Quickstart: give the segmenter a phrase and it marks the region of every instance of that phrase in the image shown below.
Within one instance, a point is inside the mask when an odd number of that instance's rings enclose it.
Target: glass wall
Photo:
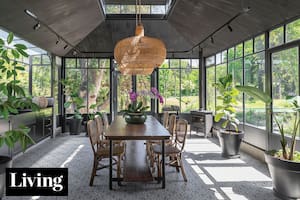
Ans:
[[[219,77],[224,75],[228,69],[228,73],[233,74],[233,80],[235,85],[243,85],[254,86],[264,91],[266,90],[265,84],[269,84],[272,90],[270,91],[273,99],[273,113],[275,117],[281,120],[286,120],[285,128],[291,127],[292,115],[292,110],[288,108],[290,104],[288,97],[299,95],[299,52],[300,44],[295,42],[300,39],[300,19],[299,19],[275,28],[269,32],[269,47],[265,41],[265,34],[258,35],[228,49],[206,58],[205,62],[206,68],[206,105],[207,109],[214,111],[219,102],[216,98],[215,88],[211,86]],[[264,103],[249,96],[245,95],[239,95],[237,108],[238,112],[237,115],[240,120],[246,124],[262,129],[266,129],[266,108]],[[266,82],[266,68],[271,68],[271,76],[269,82]],[[270,55],[270,66],[265,66],[266,60],[265,55]],[[285,44],[291,42],[295,43],[289,49]],[[278,133],[274,120],[273,122],[274,132]]]
[[[50,97],[51,95],[51,64],[50,59],[48,56],[44,55],[35,55],[31,57],[32,61],[32,95],[35,96],[43,96]]]
[[[133,88],[132,87],[132,76],[130,75],[124,75],[120,74],[118,75],[117,94],[118,104],[117,109],[118,107],[118,112],[122,110],[126,109],[130,102],[129,93]]]
[[[139,93],[143,91],[145,91],[149,92],[151,88],[151,76],[149,75],[137,75],[136,78],[136,91]],[[151,98],[147,95],[143,96],[141,96],[139,100],[142,101],[144,106],[149,106],[149,110],[148,108],[147,111],[150,111],[151,103]]]
[[[294,112],[291,108],[291,101],[286,98],[299,95],[299,48],[297,47],[292,48],[273,53],[271,57],[272,69],[272,87],[273,109],[273,114],[274,114],[273,118],[277,118],[280,121],[284,122],[284,127],[287,133],[291,135],[295,116]],[[274,132],[279,133],[277,126],[274,126]],[[272,122],[275,124],[275,121]]]
[[[181,112],[188,112],[192,110],[199,109],[199,59],[166,59],[162,66],[158,70],[158,80],[159,90],[164,99],[164,104],[159,106],[159,112],[162,112],[162,107],[177,106],[179,107]]]
[[[73,80],[74,84],[78,89],[80,97],[84,98],[84,107],[79,111],[82,113],[88,113],[92,105],[96,105],[96,110],[101,111],[110,112],[110,59],[89,59],[79,58],[81,59],[66,58],[65,63],[65,76],[67,80]],[[73,113],[74,111],[72,107],[66,110],[66,113]],[[66,99],[70,98],[67,95]]]
[[[206,68],[206,106],[208,110],[215,111],[215,107],[221,103],[217,98],[218,93],[212,85],[221,77],[228,73],[232,74],[234,85],[244,85],[255,86],[265,91],[265,68],[264,35],[260,35],[256,37],[243,42],[232,47],[217,54],[207,58],[205,62]],[[238,102],[235,108],[237,112],[237,117],[240,121],[249,125],[265,129],[266,125],[266,119],[265,104],[253,98],[247,96],[240,93],[237,99]]]
[[[206,109],[215,112],[216,94],[215,86],[214,88],[213,85],[216,81],[215,60],[215,56],[213,56],[206,59],[206,87],[207,85],[206,92]]]
[[[24,89],[24,90],[27,95],[38,96],[42,96],[51,97],[51,66],[50,57],[47,52],[16,36],[15,35],[13,40],[12,45],[17,44],[24,44],[27,48],[26,52],[29,56],[27,57],[21,56],[16,60],[18,64],[17,66],[24,68],[24,71],[20,72],[16,77],[10,77],[13,79],[19,80],[21,85]],[[0,38],[5,41],[9,33],[0,28]]]

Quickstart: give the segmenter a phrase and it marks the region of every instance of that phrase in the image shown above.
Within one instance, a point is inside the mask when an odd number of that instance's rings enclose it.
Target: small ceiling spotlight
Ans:
[[[24,12],[31,17],[35,18],[36,20],[37,18],[37,16],[33,13],[30,11],[26,9],[25,8]]]
[[[39,21],[38,23],[33,26],[33,29],[36,30],[38,30],[41,26]]]
[[[210,38],[211,43],[214,44],[214,39],[212,35]]]
[[[227,26],[230,32],[234,32],[233,31],[232,27],[228,24]]]
[[[252,9],[248,6],[243,8],[243,12],[246,13],[250,11]]]
[[[68,45],[67,43],[64,47],[65,50],[68,46]]]
[[[57,37],[56,44],[57,45],[60,41],[60,37]]]
[[[77,51],[75,49],[72,54],[74,55],[72,56],[76,56],[77,55]]]

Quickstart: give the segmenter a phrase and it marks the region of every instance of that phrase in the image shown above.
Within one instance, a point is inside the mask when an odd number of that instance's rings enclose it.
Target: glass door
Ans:
[[[294,114],[292,108],[290,97],[299,96],[299,46],[290,48],[276,51],[271,53],[271,73],[272,71],[271,89],[273,102],[272,107],[273,112],[272,121],[272,129],[271,134],[269,140],[269,148],[271,149],[278,148],[280,144],[280,134],[277,126],[275,120],[275,118],[282,123],[288,137],[290,137],[292,127],[293,127],[294,118]]]

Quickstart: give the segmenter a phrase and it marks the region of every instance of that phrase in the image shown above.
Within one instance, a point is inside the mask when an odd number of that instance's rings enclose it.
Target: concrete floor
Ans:
[[[93,187],[89,187],[89,180],[91,172],[93,156],[88,138],[83,135],[74,136],[64,135],[59,136],[54,139],[49,139],[26,152],[14,160],[14,167],[67,167],[69,171],[69,195],[64,197],[29,197],[5,197],[2,199],[27,199],[72,199],[70,200],[115,199],[125,200],[138,199],[156,200],[158,199],[217,200],[229,199],[244,200],[272,200],[278,199],[273,195],[272,184],[266,165],[243,153],[240,159],[223,159],[220,155],[220,149],[218,145],[218,141],[214,138],[206,139],[193,133],[192,138],[188,137],[184,155],[184,161],[188,182],[184,182],[180,173],[176,172],[175,168],[170,167],[166,167],[166,189],[161,189],[159,185],[155,182],[143,183],[124,183],[124,186],[119,187],[114,183],[114,191],[108,190],[108,169],[101,170],[95,178]]]

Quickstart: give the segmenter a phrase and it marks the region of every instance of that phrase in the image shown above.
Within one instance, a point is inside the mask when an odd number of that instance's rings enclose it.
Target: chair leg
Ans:
[[[160,169],[161,171],[160,164],[160,159],[159,161],[160,157],[158,153],[157,156],[157,162],[156,160],[157,164],[157,176],[159,183],[160,181],[161,176],[160,173],[161,175]]]
[[[155,159],[154,156],[154,152],[153,152],[151,144],[149,146],[149,152],[150,166],[152,169],[154,166]]]
[[[120,167],[121,159],[121,155],[118,156],[117,165],[117,177],[120,178],[121,170],[121,165]]]
[[[92,186],[93,184],[95,174],[96,176],[96,172],[98,165],[98,160],[95,156],[94,159],[94,160],[92,172],[90,180],[90,184],[88,185]]]
[[[177,173],[179,173],[180,172],[179,167],[181,166],[180,161],[180,157],[178,157],[178,154],[175,158],[176,166],[177,164],[176,169]]]
[[[181,161],[179,161],[182,174],[183,177],[185,182],[187,182],[187,180],[186,176],[183,166],[183,164],[180,156],[179,160]]]

